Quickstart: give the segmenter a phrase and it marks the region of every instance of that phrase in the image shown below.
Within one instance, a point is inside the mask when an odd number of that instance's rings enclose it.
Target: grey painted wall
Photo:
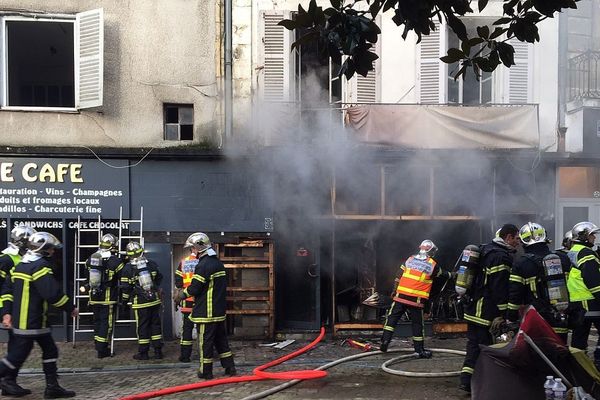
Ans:
[[[265,218],[272,218],[271,183],[270,173],[261,167],[261,160],[223,160],[221,161],[147,161],[137,167],[131,169],[131,210],[133,218],[139,217],[140,206],[144,206],[144,231],[192,231],[265,232]]]

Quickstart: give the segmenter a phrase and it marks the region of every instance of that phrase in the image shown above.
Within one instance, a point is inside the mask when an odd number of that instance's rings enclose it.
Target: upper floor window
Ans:
[[[491,73],[481,71],[481,76],[477,79],[470,68],[464,76],[455,81],[454,76],[459,67],[458,63],[448,65],[438,59],[446,54],[449,48],[460,48],[460,40],[446,24],[436,24],[436,30],[427,36],[423,36],[418,48],[418,98],[420,103],[442,104],[447,103],[474,105],[497,103],[523,104],[531,101],[532,82],[531,75],[531,49],[529,44],[511,40],[510,44],[515,48],[515,64],[509,69],[501,66]],[[491,27],[495,18],[472,17],[463,19],[469,37],[475,37],[477,26],[487,25]],[[471,48],[471,54],[476,53],[479,49]]]
[[[193,140],[193,104],[164,104],[164,136],[165,140]]]
[[[103,93],[103,10],[99,9],[70,16],[66,15],[0,15],[0,49],[1,53],[0,86],[0,105],[6,109],[77,109],[101,106]]]

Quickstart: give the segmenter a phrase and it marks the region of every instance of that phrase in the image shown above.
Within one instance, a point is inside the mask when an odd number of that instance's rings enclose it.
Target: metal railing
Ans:
[[[568,75],[567,100],[570,101],[588,99],[600,99],[600,51],[587,51],[568,60]]]

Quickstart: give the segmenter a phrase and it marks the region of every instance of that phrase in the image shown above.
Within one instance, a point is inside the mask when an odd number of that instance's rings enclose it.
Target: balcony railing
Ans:
[[[591,99],[600,99],[600,52],[596,51],[588,51],[572,58],[568,62],[568,101]]]

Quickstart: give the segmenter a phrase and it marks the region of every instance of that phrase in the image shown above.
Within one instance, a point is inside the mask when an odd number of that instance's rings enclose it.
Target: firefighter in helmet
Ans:
[[[572,231],[570,230],[565,233],[565,234],[562,240],[562,247],[555,250],[555,254],[557,254],[561,259],[565,274],[565,277],[568,278],[568,275],[571,268],[571,261],[568,254],[573,244],[573,240]]]
[[[131,300],[136,322],[138,342],[138,353],[132,357],[137,360],[149,360],[148,352],[151,344],[154,350],[154,359],[163,359],[162,348],[161,295],[160,285],[163,277],[156,263],[144,256],[144,250],[139,242],[129,242],[126,247],[127,263],[123,269],[121,277],[121,283],[123,300],[127,301]]]
[[[519,228],[512,224],[504,224],[494,237],[491,242],[480,246],[479,271],[475,277],[470,302],[464,306],[464,318],[467,323],[467,336],[466,355],[460,377],[459,389],[471,392],[471,379],[477,359],[480,353],[480,345],[490,345],[494,342],[489,330],[493,321],[498,317],[505,317],[508,307],[508,295],[510,271],[513,263],[513,255],[520,244],[520,240],[518,234]]]
[[[600,259],[593,247],[600,228],[591,222],[585,221],[575,224],[572,230],[573,243],[569,253],[571,264],[567,285],[570,298],[570,309],[571,317],[575,326],[572,333],[571,346],[579,349],[586,350],[590,331],[592,324],[600,331]],[[597,367],[600,367],[600,348],[596,347],[594,354],[594,361]]]
[[[4,301],[2,310],[4,326],[12,326],[13,337],[8,347],[8,354],[0,363],[0,377],[8,377],[19,369],[30,354],[34,342],[38,343],[42,351],[42,363],[46,381],[44,398],[60,398],[75,397],[75,392],[64,389],[58,383],[57,366],[58,350],[47,324],[48,318],[48,304],[67,312],[73,317],[78,316],[78,310],[74,306],[70,298],[62,292],[61,285],[54,275],[54,266],[52,258],[56,250],[62,248],[61,242],[54,236],[47,232],[36,232],[30,236],[27,244],[28,250],[20,262],[12,270],[11,279],[7,281],[6,293],[12,293],[12,301]]]
[[[430,358],[432,353],[424,348],[424,324],[423,319],[424,309],[428,307],[428,302],[434,278],[441,277],[448,279],[451,275],[441,268],[433,258],[439,248],[430,240],[423,240],[419,247],[419,252],[415,255],[409,257],[401,267],[401,273],[391,307],[388,311],[383,329],[382,341],[380,350],[386,352],[393,336],[395,328],[404,312],[408,311],[412,323],[413,343],[414,349],[420,358]]]
[[[190,362],[193,342],[193,333],[194,324],[189,318],[194,306],[194,298],[191,296],[176,304],[182,314],[182,324],[180,346],[180,353],[179,362]],[[191,252],[181,260],[176,270],[174,279],[176,288],[181,289],[187,288],[191,283],[198,260],[193,243],[186,241],[183,247]]]
[[[34,229],[26,226],[19,226],[12,229],[7,248],[0,253],[0,287],[3,287],[5,281],[11,279],[10,275],[12,268],[20,263],[27,250],[27,243],[29,238],[35,231]],[[18,370],[14,370],[8,375],[0,380],[0,386],[2,395],[9,396],[15,396],[20,397],[31,393],[31,390],[23,388],[17,384],[16,379],[18,374]],[[7,302],[12,301],[12,294],[8,293],[0,298],[0,307],[5,298]],[[9,329],[9,347],[13,338],[12,331]]]
[[[566,344],[568,333],[566,317],[564,313],[568,304],[568,296],[562,263],[560,257],[550,251],[547,242],[546,230],[540,224],[529,222],[520,228],[519,235],[525,253],[514,264],[509,277],[509,297],[507,319],[516,322],[519,318],[518,312],[521,305],[533,305],[540,314],[552,327],[555,332]],[[548,291],[548,284],[552,284],[552,289]]]
[[[114,306],[118,303],[118,294],[119,274],[123,268],[124,264],[118,255],[118,241],[115,235],[108,233],[102,236],[100,241],[98,250],[89,257],[86,261],[86,267],[88,276],[87,287],[89,291],[89,304],[93,310],[94,330],[94,340],[98,358],[104,358],[110,356],[109,342],[113,327]],[[82,291],[87,289],[83,286]]]
[[[233,356],[228,343],[226,325],[226,294],[227,280],[225,267],[222,262],[218,259],[208,236],[200,231],[189,236],[185,243],[190,243],[195,251],[199,261],[195,269],[191,284],[186,288],[175,293],[174,299],[177,303],[190,296],[194,296],[194,306],[189,320],[197,325],[200,363],[198,377],[202,379],[213,379],[213,347],[215,349],[226,374],[232,376],[236,374]]]

